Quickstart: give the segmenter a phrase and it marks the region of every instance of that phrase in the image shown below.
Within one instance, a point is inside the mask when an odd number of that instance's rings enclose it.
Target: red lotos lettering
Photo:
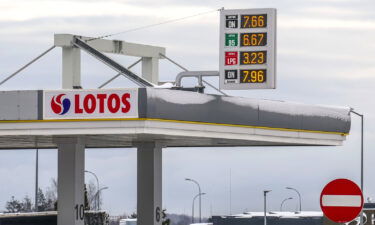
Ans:
[[[80,106],[80,97],[77,93],[75,96],[75,113],[79,113],[77,114],[83,113],[82,107],[81,109]]]
[[[97,94],[97,98],[99,101],[99,113],[104,113],[105,99],[107,98],[107,94]]]
[[[122,100],[122,104],[124,105],[121,110],[122,110],[123,114],[124,113],[130,112],[129,111],[131,107],[130,102],[127,100],[130,98],[130,94],[128,93],[124,94],[123,93],[121,100]]]
[[[117,113],[119,111],[120,107],[120,99],[118,95],[116,94],[112,94],[110,95],[109,95],[107,104],[108,108],[111,113]]]
[[[115,114],[120,112],[124,113],[128,113],[130,111],[131,107],[130,99],[131,97],[130,93],[126,93],[122,95],[115,94],[115,93],[111,94],[107,94],[101,93],[103,94],[88,94],[83,97],[79,93],[74,95],[74,112],[77,114],[81,114],[85,113],[89,114],[96,113],[104,114],[111,113]],[[81,103],[81,96],[83,98]]]
[[[96,107],[96,99],[94,95],[90,94],[88,94],[84,99],[83,105],[85,112],[90,114],[94,112]]]

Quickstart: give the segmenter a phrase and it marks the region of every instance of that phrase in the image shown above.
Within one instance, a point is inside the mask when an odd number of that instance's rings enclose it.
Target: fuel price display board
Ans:
[[[269,8],[267,9],[250,9],[222,10],[220,16],[220,89],[227,90],[264,89],[274,89],[276,86],[276,9]]]

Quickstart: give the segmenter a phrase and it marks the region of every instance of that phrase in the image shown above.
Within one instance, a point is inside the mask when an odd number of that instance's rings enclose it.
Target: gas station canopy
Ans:
[[[31,62],[41,57],[56,46],[62,48],[62,90],[0,91],[0,149],[58,148],[58,208],[57,225],[84,225],[84,188],[85,148],[120,148],[137,147],[137,225],[162,225],[160,214],[162,207],[162,149],[168,147],[272,146],[334,146],[342,144],[350,129],[350,108],[321,106],[287,102],[212,95],[193,92],[176,90],[183,87],[176,85],[167,90],[160,87],[158,72],[159,59],[165,58],[165,48],[126,42],[118,40],[109,40],[66,34],[55,34],[54,46]],[[81,49],[116,71],[129,79],[141,88],[103,89],[81,89]],[[141,57],[136,63],[142,62],[142,76],[138,76],[131,71],[107,56],[102,52]],[[247,71],[249,75],[254,69],[262,75],[268,68],[256,68],[250,65]],[[238,15],[229,15],[229,24],[236,24],[233,18],[239,19]],[[228,75],[236,74],[229,66]],[[265,21],[263,15],[252,15]],[[202,74],[198,74],[198,80],[202,83]],[[17,72],[6,78],[3,82],[14,76]],[[239,67],[236,71],[247,73]],[[265,81],[260,75],[259,83]],[[240,15],[248,19],[251,15]],[[239,54],[248,54],[252,52],[240,52]],[[238,60],[228,60],[232,63]]]
[[[54,138],[62,136],[84,136],[86,148],[100,148],[133,147],[134,143],[152,141],[160,142],[164,147],[189,147],[238,146],[306,146],[341,145],[350,129],[350,108],[346,108],[310,105],[280,101],[262,100],[239,97],[230,97],[175,90],[151,88],[137,88],[133,89],[56,90],[52,91],[35,90],[31,91],[4,91],[0,92],[0,127],[0,149],[57,148]],[[96,96],[113,93],[132,93],[128,101],[131,106],[130,114],[116,117],[96,114],[100,111],[99,97],[93,102],[95,98],[85,100],[87,95]],[[50,117],[51,108],[58,95],[61,95],[56,107],[66,107],[65,101],[69,98],[69,105],[64,114],[55,112],[56,117]],[[87,116],[74,117],[73,110],[78,110],[81,104],[87,104],[97,117],[82,113]],[[81,99],[74,99],[75,95],[80,95]]]

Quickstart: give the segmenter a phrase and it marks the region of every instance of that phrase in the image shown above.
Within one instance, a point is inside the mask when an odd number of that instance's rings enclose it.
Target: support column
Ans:
[[[63,47],[62,50],[62,88],[65,89],[70,89],[81,87],[81,58],[80,49],[79,49],[75,47]]]
[[[53,139],[58,147],[58,208],[57,225],[84,225],[84,178],[85,146],[82,138],[74,137],[61,137]]]
[[[137,151],[137,219],[137,225],[162,225],[162,147],[160,144],[153,142],[147,142],[145,143],[136,143]]]
[[[159,76],[158,72],[159,68],[158,62],[159,64],[159,59],[155,57],[142,57],[142,77],[148,81],[152,83],[157,85],[159,81]]]

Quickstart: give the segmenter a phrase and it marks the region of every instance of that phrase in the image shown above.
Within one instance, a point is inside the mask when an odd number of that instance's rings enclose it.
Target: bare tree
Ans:
[[[96,184],[93,180],[90,180],[86,186],[87,190],[88,204],[89,202],[90,209],[96,209],[98,204],[97,199],[97,195],[96,195],[98,190]],[[101,200],[102,199],[98,200],[101,201]]]
[[[50,186],[46,188],[45,195],[46,199],[47,199],[53,202],[57,202],[57,181],[54,177],[53,179],[52,177]]]
[[[32,201],[29,196],[26,195],[21,203],[21,211],[24,212],[32,212],[33,210],[33,205]]]

